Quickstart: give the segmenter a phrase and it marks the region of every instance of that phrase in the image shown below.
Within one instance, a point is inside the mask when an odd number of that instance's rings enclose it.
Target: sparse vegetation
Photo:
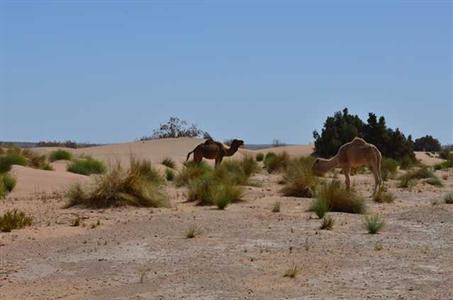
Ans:
[[[327,215],[323,217],[322,220],[320,228],[322,230],[331,230],[333,227],[334,223],[335,223],[333,218],[330,216]]]
[[[85,157],[83,158],[74,160],[68,165],[67,170],[69,172],[85,175],[97,174],[101,174],[105,173],[106,169],[104,163],[100,161],[90,157]]]
[[[378,215],[372,215],[370,216],[365,216],[364,219],[364,223],[368,231],[368,233],[372,234],[376,234],[377,233],[383,228],[385,223],[383,219]]]
[[[286,270],[283,276],[284,277],[294,278],[300,273],[300,269],[299,269],[298,265],[294,264],[292,264],[290,268]]]
[[[28,216],[23,212],[16,210],[18,209],[12,209],[14,210],[9,210],[5,212],[1,217],[0,215],[0,231],[5,232],[10,232],[15,229],[19,229],[23,228],[32,224],[32,217]]]
[[[72,158],[72,154],[65,150],[59,149],[52,151],[49,155],[49,159],[51,162],[59,160],[71,160]]]
[[[269,173],[274,173],[282,171],[285,169],[289,161],[289,155],[285,152],[281,152],[283,153],[276,154],[272,152],[268,152],[264,158],[264,167],[268,172]]]
[[[243,190],[242,187],[236,185],[230,181],[226,180],[220,180],[211,174],[198,179],[191,181],[188,188],[189,192],[188,201],[197,201],[197,205],[217,205],[221,209],[225,208],[228,204],[239,201],[242,199]]]
[[[428,168],[424,166],[425,167],[423,167],[408,171],[399,178],[400,180],[399,187],[402,188],[407,188],[411,186],[410,181],[415,181],[421,179],[425,179],[432,178],[430,179],[434,180],[437,178],[432,171]]]
[[[316,193],[316,198],[312,203],[310,210],[313,211],[321,218],[323,217],[326,211],[331,211],[351,213],[364,213],[366,209],[364,199],[356,193],[353,189],[349,190],[342,186],[340,182],[336,180],[334,180],[327,183],[321,184],[318,189]]]
[[[373,196],[373,200],[378,203],[390,203],[394,202],[395,198],[393,194],[388,191],[385,187],[381,186],[377,191],[375,195]]]
[[[190,181],[194,180],[201,177],[210,172],[212,172],[212,168],[204,162],[202,160],[202,162],[198,164],[192,161],[190,161],[185,163],[182,169],[177,175],[175,179],[176,185],[177,187],[188,185]]]
[[[285,185],[281,191],[286,196],[304,197],[311,198],[316,187],[318,183],[318,179],[312,172],[312,167],[314,160],[312,157],[300,157],[302,158],[294,159],[290,160],[285,170],[283,178]]]
[[[264,154],[262,153],[258,153],[256,156],[256,161],[259,162],[263,161],[264,157]]]
[[[274,213],[276,213],[280,212],[281,203],[277,201],[276,203],[275,201],[272,207],[272,210],[270,210]]]
[[[7,192],[10,192],[15,188],[16,184],[16,180],[14,177],[7,173],[8,174],[0,175],[0,180],[3,184]]]
[[[188,239],[190,239],[196,237],[196,236],[201,234],[201,230],[200,229],[197,225],[193,224],[186,229],[185,233],[185,237]]]
[[[424,180],[425,183],[435,186],[439,187],[443,187],[444,185],[441,180],[441,179],[436,176],[432,177],[431,177]]]
[[[163,193],[160,186],[163,180],[159,178],[154,177],[154,170],[147,161],[139,161],[135,160],[130,162],[130,167],[126,172],[119,163],[114,166],[105,174],[95,178],[95,183],[85,191],[79,183],[70,188],[67,194],[70,201],[68,206],[81,205],[88,207],[98,208],[127,205],[150,207],[168,207],[169,203],[167,197]]]
[[[453,204],[453,192],[451,192],[447,193],[444,197],[444,199],[445,203],[449,204]]]
[[[163,165],[171,169],[175,169],[176,165],[176,163],[170,158],[166,158],[162,160],[162,165]]]
[[[173,170],[168,168],[165,171],[165,176],[167,181],[173,181],[175,177],[175,174]]]
[[[0,173],[5,173],[11,170],[11,165],[16,165],[27,166],[28,162],[26,158],[26,157],[21,154],[20,155],[20,150],[19,148],[19,153],[15,152],[9,152],[9,149],[6,154],[0,157]]]
[[[395,160],[388,158],[383,158],[382,163],[381,169],[382,177],[383,180],[386,181],[389,179],[393,178],[397,172],[398,168],[398,162]]]
[[[205,132],[206,131],[201,130],[194,124],[189,125],[187,122],[176,117],[172,117],[165,123],[161,123],[159,129],[154,129],[152,136],[146,136],[139,139],[142,141],[154,139],[167,138],[192,137],[202,137],[206,138],[210,137],[209,133]]]

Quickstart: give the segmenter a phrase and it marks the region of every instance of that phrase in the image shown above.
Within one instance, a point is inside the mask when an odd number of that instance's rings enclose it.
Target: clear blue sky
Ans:
[[[237,0],[213,1],[4,1],[0,1],[0,140],[38,141],[71,139],[83,142],[118,142],[129,141],[148,134],[172,115],[195,123],[219,139],[239,137],[250,143],[270,143],[275,137],[286,143],[306,143],[312,141],[312,130],[321,128],[326,117],[345,107],[366,119],[368,112],[384,115],[388,124],[416,137],[431,133],[443,143],[453,143],[452,54],[452,1],[241,1]]]

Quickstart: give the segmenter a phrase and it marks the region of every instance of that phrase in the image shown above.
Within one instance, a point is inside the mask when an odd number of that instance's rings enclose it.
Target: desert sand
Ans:
[[[440,198],[448,191],[453,191],[453,169],[435,172],[443,181],[444,187],[436,187],[420,182],[410,190],[398,188],[396,180],[390,180],[385,184],[396,197],[395,203],[377,204],[370,199],[373,179],[370,174],[355,175],[351,178],[357,190],[367,198],[368,211],[383,215],[387,224],[378,235],[369,235],[363,225],[363,215],[331,213],[336,222],[332,231],[319,230],[320,220],[311,212],[306,211],[312,199],[281,196],[279,182],[281,175],[270,175],[263,171],[253,177],[261,186],[246,187],[245,202],[231,204],[223,211],[186,202],[186,190],[170,183],[166,186],[172,208],[146,208],[126,207],[103,209],[63,208],[66,202],[65,191],[73,182],[87,183],[94,178],[65,172],[66,161],[53,162],[54,172],[14,166],[12,172],[17,178],[17,188],[0,202],[0,213],[15,207],[33,216],[34,222],[31,227],[0,234],[0,299],[453,299],[453,205],[444,204]],[[162,170],[160,163],[166,157],[172,158],[180,167],[186,156],[202,140],[181,138],[119,144],[80,149],[67,149],[77,155],[89,155],[111,164],[117,161],[127,165],[130,157],[149,159]],[[286,151],[292,156],[310,155],[313,146],[306,145],[281,147],[256,151],[241,149],[233,158],[249,154]],[[192,239],[185,239],[185,230],[194,225],[200,229],[200,235]],[[294,264],[300,268],[297,278],[283,277],[284,272]],[[430,166],[438,160],[419,152],[417,157]],[[281,204],[281,213],[271,213],[271,207],[278,200]],[[71,220],[80,215],[82,226],[72,227]],[[35,148],[36,152],[47,153],[56,148]]]

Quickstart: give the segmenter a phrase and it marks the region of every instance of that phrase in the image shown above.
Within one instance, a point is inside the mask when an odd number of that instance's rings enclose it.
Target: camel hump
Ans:
[[[359,137],[355,137],[351,142],[351,143],[356,144],[368,144],[364,139]]]

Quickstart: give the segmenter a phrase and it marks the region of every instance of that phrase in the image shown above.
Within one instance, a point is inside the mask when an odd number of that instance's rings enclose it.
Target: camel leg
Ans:
[[[351,169],[347,167],[345,167],[344,169],[343,167],[343,172],[345,176],[345,182],[347,190],[350,190],[350,173]]]
[[[198,152],[194,152],[194,162],[198,164],[199,163],[202,161],[203,157],[203,155],[202,154]]]
[[[379,186],[380,188],[382,184],[382,180],[380,176],[378,167],[374,164],[372,165],[370,165],[371,170],[373,174],[375,182],[373,193],[373,195],[375,195]]]
[[[223,159],[223,157],[219,157],[215,159],[215,168],[219,167]]]

